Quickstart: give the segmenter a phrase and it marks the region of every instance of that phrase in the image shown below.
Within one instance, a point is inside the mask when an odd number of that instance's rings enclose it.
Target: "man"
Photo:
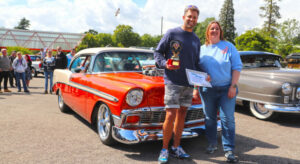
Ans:
[[[25,77],[25,71],[27,67],[28,66],[26,61],[22,56],[21,52],[17,52],[17,57],[13,62],[12,67],[14,68],[15,72],[15,74],[17,82],[18,92],[21,92],[21,84],[20,80],[21,80],[23,85],[24,91],[25,93],[29,93],[30,92],[27,87]]]
[[[74,47],[69,54],[67,56],[67,66],[68,68],[70,64],[73,57],[74,57],[74,56],[76,52]]]
[[[62,49],[59,45],[57,48],[56,60],[55,65],[55,69],[65,69],[67,68],[67,64],[68,64],[66,55],[62,52]]]
[[[192,104],[193,88],[189,84],[186,75],[186,69],[199,70],[199,66],[200,42],[199,38],[193,33],[193,29],[196,25],[199,14],[199,10],[195,5],[190,5],[185,8],[183,18],[183,26],[168,30],[157,46],[154,56],[158,66],[165,69],[164,82],[165,80],[165,91],[164,100],[166,111],[165,121],[163,125],[163,146],[158,159],[159,163],[167,163],[169,154],[168,148],[169,142],[172,136],[172,132],[174,132],[174,141],[171,150],[172,154],[179,158],[189,158],[190,156],[184,151],[180,145],[180,140],[184,126],[187,109]],[[171,64],[170,63],[172,56],[179,56],[179,62]]]
[[[0,75],[0,93],[2,93],[1,88],[2,81],[4,78],[4,92],[11,92],[7,87],[8,80],[11,69],[12,71],[12,67],[10,61],[10,60],[7,55],[7,51],[6,49],[2,49],[1,52],[2,52],[2,56],[0,58],[0,72],[1,70]]]
[[[14,72],[13,68],[10,72],[9,79],[10,86],[13,88],[14,86],[15,88],[14,83],[14,78],[15,80],[15,85],[17,83],[16,80],[14,73]],[[16,51],[12,51],[10,58],[9,56],[10,61],[11,65],[16,57]]]

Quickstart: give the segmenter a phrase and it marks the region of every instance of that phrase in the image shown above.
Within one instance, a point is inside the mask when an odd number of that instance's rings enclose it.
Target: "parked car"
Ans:
[[[289,55],[286,57],[286,58],[288,65],[287,63],[288,68],[295,68],[300,69],[300,53],[293,53]]]
[[[74,57],[68,69],[64,70],[54,70],[54,81],[53,90],[58,96],[58,106],[62,112],[67,112],[71,109],[77,113],[91,124],[96,125],[100,140],[105,144],[109,145],[116,141],[127,144],[138,143],[153,140],[159,140],[163,138],[162,127],[165,118],[164,99],[164,81],[162,76],[152,76],[144,72],[150,71],[143,71],[143,67],[140,63],[150,63],[143,60],[153,61],[153,51],[133,48],[111,48],[91,48],[80,51]],[[182,138],[189,138],[198,136],[204,129],[204,115],[200,99],[198,100],[193,100],[193,104],[188,110],[186,118],[185,126]]]
[[[40,56],[34,55],[29,55],[32,61],[32,75],[35,77],[37,77],[38,74],[44,74],[44,72],[42,66],[42,61]]]
[[[282,57],[273,53],[253,51],[245,51],[240,53],[241,59],[243,63],[243,68],[238,85],[239,87],[239,93],[237,97],[237,103],[249,106],[251,112],[257,119],[267,120],[277,117],[279,112],[296,113],[300,113],[300,70],[282,68],[280,62],[282,61]]]

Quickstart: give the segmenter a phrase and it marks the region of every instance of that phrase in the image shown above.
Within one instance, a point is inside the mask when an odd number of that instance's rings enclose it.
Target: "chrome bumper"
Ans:
[[[300,113],[300,105],[293,106],[281,105],[273,105],[267,104],[263,106],[265,107],[265,108],[276,112],[280,112],[291,113]]]
[[[131,130],[114,127],[113,128],[113,132],[112,134],[114,139],[119,142],[126,144],[134,144],[147,141],[160,140],[164,139],[163,138],[163,131],[161,130]],[[203,134],[205,128],[204,125],[196,127],[190,128],[185,128],[182,134],[182,138],[193,138],[198,136],[201,134]]]
[[[147,141],[163,140],[163,132],[160,128],[160,130],[131,130],[115,127],[113,127],[112,135],[115,140],[121,143],[128,144],[135,144]],[[182,133],[182,137],[180,137],[184,139],[188,138],[192,138],[197,137],[205,133],[205,126],[203,125],[200,126],[193,127],[189,128],[185,128]],[[217,126],[217,130],[220,131],[221,131],[221,123],[219,119]]]

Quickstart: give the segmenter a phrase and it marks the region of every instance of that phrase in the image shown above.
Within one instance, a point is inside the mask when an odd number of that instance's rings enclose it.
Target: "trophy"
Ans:
[[[180,42],[176,40],[174,40],[170,42],[170,47],[173,54],[173,55],[169,60],[168,58],[167,63],[168,67],[175,69],[179,69],[180,67],[180,62],[179,55],[182,48]]]

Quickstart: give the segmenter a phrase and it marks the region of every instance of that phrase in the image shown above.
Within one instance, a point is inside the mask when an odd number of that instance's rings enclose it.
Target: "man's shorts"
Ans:
[[[193,92],[193,88],[191,87],[182,86],[176,85],[172,85],[166,84],[165,87],[165,93],[164,98],[165,108],[174,108],[179,109],[181,105],[183,107],[188,107],[192,104]]]

